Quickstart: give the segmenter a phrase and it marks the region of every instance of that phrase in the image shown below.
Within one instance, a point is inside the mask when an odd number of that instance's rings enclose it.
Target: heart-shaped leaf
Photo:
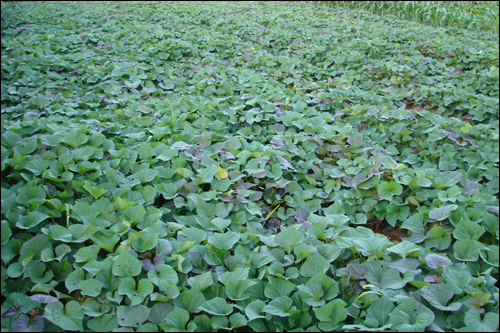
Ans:
[[[137,327],[143,324],[148,318],[150,313],[150,309],[143,305],[138,305],[134,306],[116,306],[116,314],[118,322],[118,325],[123,326],[128,326]]]
[[[392,182],[383,182],[378,185],[377,190],[378,195],[381,200],[393,201],[392,200],[393,196],[402,194],[403,187],[395,181],[390,181]]]
[[[425,259],[427,264],[429,268],[434,269],[440,269],[445,266],[449,266],[452,265],[452,261],[446,257],[436,254],[430,254],[425,257]]]
[[[45,310],[43,317],[65,330],[83,330],[82,322],[84,315],[83,310],[80,305],[77,301],[69,301],[65,306],[59,301],[53,302],[46,305]]]
[[[427,327],[434,321],[435,316],[433,312],[412,297],[404,301],[399,305],[389,314],[390,322],[394,325],[393,329],[400,331],[407,332],[423,331]]]
[[[471,239],[464,239],[454,243],[453,248],[455,256],[458,260],[465,261],[477,261],[479,256],[479,252],[482,250],[490,251],[490,249],[479,242],[475,240]]]
[[[31,318],[26,315],[21,315],[12,322],[10,329],[13,332],[42,332],[44,328],[45,322],[42,316],[38,315]]]
[[[121,295],[126,295],[131,301],[131,306],[137,305],[141,303],[148,296],[154,291],[153,285],[149,280],[145,279],[141,279],[137,285],[133,277],[126,277],[122,278],[120,284],[118,288],[118,293]]]
[[[473,329],[478,332],[491,332],[495,331],[498,327],[499,318],[498,314],[493,313],[491,312],[485,313],[482,319],[480,314],[477,310],[473,309],[465,313],[464,321],[467,327],[471,327]]]
[[[127,252],[124,251],[117,257],[113,264],[112,269],[114,275],[121,277],[132,277],[140,274],[142,269],[142,265],[140,261]]]
[[[429,218],[435,219],[439,221],[440,221],[444,220],[450,216],[451,212],[457,209],[459,205],[448,205],[433,210],[429,212]]]
[[[233,312],[233,307],[232,305],[227,303],[225,299],[218,297],[216,297],[208,301],[205,301],[200,307],[202,310],[210,314],[217,316],[226,316]]]
[[[422,297],[424,297],[431,305],[437,309],[444,311],[458,311],[461,307],[463,303],[452,303],[447,305],[448,301],[454,296],[453,288],[445,284],[433,284],[423,287],[421,290]]]

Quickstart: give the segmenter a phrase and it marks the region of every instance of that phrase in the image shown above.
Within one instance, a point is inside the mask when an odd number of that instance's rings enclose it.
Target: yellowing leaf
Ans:
[[[398,163],[396,166],[397,171],[398,170],[401,170],[407,168],[407,167],[406,165],[402,163]]]
[[[393,170],[397,169],[396,168],[396,167],[393,163],[389,162],[388,161],[387,166],[388,166]]]
[[[218,167],[216,177],[218,180],[222,180],[223,179],[228,178],[228,174],[226,170],[225,170],[219,166]]]

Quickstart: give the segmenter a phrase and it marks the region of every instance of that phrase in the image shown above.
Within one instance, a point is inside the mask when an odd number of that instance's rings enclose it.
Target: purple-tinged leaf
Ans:
[[[22,315],[14,320],[11,325],[10,330],[13,332],[43,332],[44,327],[45,323],[45,319],[40,315],[35,315],[30,321],[30,317],[26,315]]]
[[[265,187],[266,189],[274,187],[276,187],[276,184],[274,183],[266,183]]]
[[[276,187],[279,188],[283,188],[287,186],[290,182],[289,180],[284,179],[280,179],[280,180],[276,182]]]
[[[246,182],[244,184],[244,189],[248,189],[255,186],[256,185],[257,185],[256,183]]]
[[[221,158],[222,158],[226,160],[227,159],[235,159],[235,156],[231,153],[227,151],[224,151],[220,153]],[[202,154],[203,155],[202,157],[206,155],[200,152],[196,153],[198,154]]]
[[[421,243],[427,238],[425,234],[426,234],[426,229],[422,227],[420,227],[413,231],[410,237],[409,241],[415,244],[417,244]]]
[[[144,270],[148,272],[154,270],[155,270],[155,268],[150,259],[143,259],[142,262],[142,266]]]
[[[330,164],[321,162],[321,163],[318,164],[318,166],[322,169],[332,168],[331,167],[333,166]]]
[[[367,178],[367,177],[366,173],[362,172],[361,172],[352,179],[352,186],[356,187],[358,183],[360,183],[366,180]]]
[[[380,171],[379,170],[379,169],[375,167],[373,167],[369,172],[369,176],[371,177],[373,175],[377,175],[385,173]]]
[[[243,203],[247,203],[250,201],[248,200],[244,197],[240,195],[237,195],[236,198],[239,202]]]
[[[284,133],[286,131],[286,127],[282,124],[281,123],[277,123],[273,125],[273,131],[277,133]]]
[[[239,183],[235,188],[237,190],[244,190],[246,189],[245,184],[246,183],[241,182],[243,183]]]
[[[306,221],[310,214],[307,210],[301,207],[294,212],[294,217],[298,223],[303,223]]]
[[[352,146],[362,146],[364,141],[363,140],[363,134],[361,133],[355,133],[350,135],[349,134],[347,142]]]
[[[382,121],[383,123],[385,120],[386,119],[381,119],[381,117],[379,113],[377,112],[369,111],[371,112],[367,112],[368,117],[369,116],[373,116],[378,120]]]
[[[152,263],[154,266],[155,271],[158,272],[159,266],[166,263],[165,262],[164,257],[160,256],[156,255],[158,256],[155,256]]]
[[[242,100],[250,99],[254,97],[253,96],[251,93],[247,93],[240,96],[241,101]]]
[[[459,205],[447,205],[435,209],[429,212],[429,218],[434,219],[440,221],[444,220],[450,216],[451,212],[457,209]]]
[[[164,239],[158,239],[157,252],[158,255],[162,255],[164,256],[168,255],[172,253],[172,246],[168,240]]]
[[[430,274],[424,277],[424,281],[432,283],[436,283],[438,278],[439,277],[435,274]]]
[[[185,198],[191,193],[196,193],[198,189],[198,187],[195,182],[191,182],[184,184],[179,191],[178,194]]]
[[[21,308],[23,305],[24,304],[19,304],[15,306],[10,308],[7,310],[2,314],[2,318],[6,318],[11,317],[18,313]]]
[[[269,157],[262,157],[260,158],[256,158],[257,162],[260,163],[267,163],[269,161]]]
[[[468,308],[477,310],[481,314],[485,312],[486,311],[482,308],[485,304],[483,299],[478,297],[472,297],[474,298],[470,298],[462,303]]]
[[[172,144],[170,148],[172,149],[179,150],[186,150],[192,147],[193,146],[192,144],[188,144],[182,141],[178,141],[173,144]]]
[[[322,199],[326,199],[330,196],[328,194],[322,191],[320,191],[316,196]]]
[[[258,172],[253,173],[253,176],[260,179],[260,178],[264,178],[267,174],[267,171],[265,169],[261,169],[261,170],[256,171]]]
[[[330,152],[336,153],[337,152],[341,150],[343,148],[339,145],[330,145],[325,148]]]
[[[215,268],[215,272],[219,274],[220,275],[228,271],[227,270],[224,266],[216,266]]]
[[[447,177],[457,181],[459,181],[461,180],[463,175],[461,172],[455,171],[444,171],[439,173],[442,178]]]
[[[382,154],[387,155],[391,155],[393,154],[389,151],[385,149],[382,149]]]
[[[492,207],[488,207],[488,211],[498,214],[499,214],[499,207],[490,206]]]
[[[307,221],[306,221],[301,224],[299,229],[307,230],[308,229],[312,226],[313,226],[313,224]]]
[[[366,265],[360,264],[349,264],[348,263],[347,268],[348,273],[354,276],[359,279],[363,278],[363,275],[369,271],[369,269]]]
[[[249,110],[246,112],[256,114],[260,114],[264,112],[265,111],[259,108],[253,108]]]
[[[338,159],[341,159],[345,157],[345,155],[340,153],[333,153],[332,155]]]
[[[455,141],[456,141],[456,140],[459,136],[459,134],[456,134],[456,133],[444,130],[442,130],[442,134],[443,133],[449,138]]]
[[[279,160],[281,169],[287,170],[291,170],[295,171],[295,168],[284,158],[280,156],[277,156],[278,160]]]
[[[40,294],[36,294],[29,297],[31,300],[36,301],[43,304],[47,304],[52,303],[57,301],[59,300],[55,297],[47,295]]]
[[[314,141],[320,144],[321,147],[322,145],[323,147],[324,143],[322,139],[319,135],[315,135],[313,138],[313,142]]]
[[[255,186],[256,185],[257,185],[256,183],[246,182],[245,183],[241,183],[242,187],[243,188],[236,188],[239,189],[244,189],[242,190],[248,189]]]
[[[467,178],[463,177],[465,178],[462,178],[461,185],[463,186],[463,190],[468,194],[471,195],[475,193],[475,192],[479,190],[479,187],[477,183],[472,181]]]
[[[274,149],[278,149],[282,148],[285,144],[282,139],[278,138],[279,137],[274,137],[271,141],[271,147]]]
[[[279,107],[276,107],[275,110],[276,115],[278,116],[282,116],[286,114],[286,111],[283,109]]]
[[[452,261],[449,259],[445,257],[435,254],[428,254],[425,259],[427,264],[429,268],[434,269],[439,269],[445,266],[449,266],[452,265]]]
[[[353,180],[354,178],[350,176],[347,175],[343,177],[343,180],[342,185],[346,187],[352,187]]]
[[[230,195],[227,196],[219,198],[220,201],[225,202],[230,202],[232,200],[232,196]]]
[[[190,157],[197,160],[201,160],[205,155],[204,153],[197,151],[193,149],[188,149],[184,151],[184,154],[188,157]]]
[[[388,264],[388,267],[391,268],[397,269],[400,273],[404,274],[405,272],[409,270],[413,272],[415,276],[419,275],[423,271],[421,269],[417,269],[420,265],[421,264],[420,260],[413,258],[406,258],[398,260],[397,260]]]

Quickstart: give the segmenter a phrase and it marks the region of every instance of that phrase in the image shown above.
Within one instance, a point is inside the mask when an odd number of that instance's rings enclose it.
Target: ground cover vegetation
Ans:
[[[495,33],[429,26],[355,9],[320,7],[310,3],[249,2],[235,3],[137,2],[2,2],[1,27],[1,331],[337,331],[495,331],[498,327],[498,210],[499,202],[498,37]]]

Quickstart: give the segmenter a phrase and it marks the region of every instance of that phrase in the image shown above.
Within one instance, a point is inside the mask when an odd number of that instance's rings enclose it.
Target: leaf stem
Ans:
[[[269,219],[269,218],[280,206],[278,205],[269,213],[268,214],[265,219],[265,220]]]
[[[66,202],[65,207],[66,205],[66,222],[68,228],[69,226],[69,206]]]

